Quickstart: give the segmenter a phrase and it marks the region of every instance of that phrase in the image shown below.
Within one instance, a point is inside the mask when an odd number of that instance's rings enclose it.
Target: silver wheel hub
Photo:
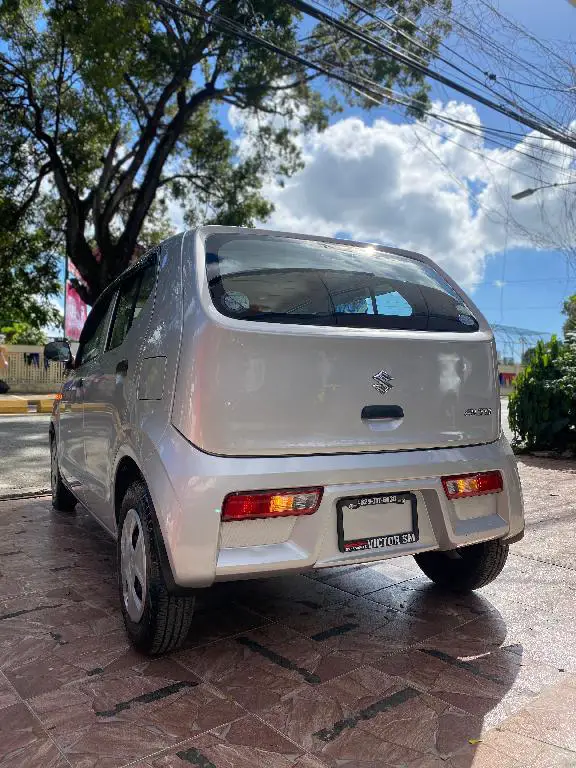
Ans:
[[[124,520],[121,536],[121,561],[120,565],[124,606],[131,620],[137,623],[142,618],[146,597],[147,584],[146,579],[146,549],[141,520],[135,509],[130,509]]]

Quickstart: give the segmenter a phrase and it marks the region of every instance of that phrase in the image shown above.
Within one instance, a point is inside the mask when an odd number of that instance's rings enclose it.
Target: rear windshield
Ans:
[[[207,278],[212,299],[217,310],[227,316],[248,321],[371,328],[464,332],[472,332],[478,329],[478,323],[463,298],[431,267],[416,260],[378,250],[370,246],[356,246],[275,236],[225,234],[208,236],[206,243]]]

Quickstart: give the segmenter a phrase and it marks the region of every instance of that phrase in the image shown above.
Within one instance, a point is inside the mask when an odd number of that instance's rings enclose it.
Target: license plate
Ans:
[[[380,549],[416,543],[419,537],[417,514],[417,503],[416,496],[408,491],[399,493],[371,495],[341,498],[337,504],[337,521],[338,543],[340,551],[345,552]]]

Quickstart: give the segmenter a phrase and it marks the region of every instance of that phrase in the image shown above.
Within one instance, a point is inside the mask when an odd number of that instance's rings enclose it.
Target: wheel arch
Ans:
[[[145,483],[143,474],[134,458],[126,453],[121,457],[116,466],[114,478],[113,497],[114,516],[117,531],[118,529],[120,510],[123,498],[129,486],[136,481],[141,481]]]
[[[116,536],[119,536],[119,520],[122,501],[127,490],[132,483],[139,481],[145,485],[152,500],[154,534],[159,555],[161,568],[165,582],[170,592],[174,594],[186,593],[186,591],[179,588],[174,579],[161,528],[158,518],[154,501],[152,494],[141,469],[134,456],[129,453],[124,453],[117,462],[114,474],[113,499]]]

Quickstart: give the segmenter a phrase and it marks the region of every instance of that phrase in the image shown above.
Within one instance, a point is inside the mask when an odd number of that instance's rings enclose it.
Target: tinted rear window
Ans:
[[[363,247],[274,236],[225,234],[209,236],[206,241],[206,255],[208,283],[214,305],[223,315],[249,321],[414,330],[470,332],[478,329],[478,324],[463,298],[434,270],[422,262],[367,246]]]

